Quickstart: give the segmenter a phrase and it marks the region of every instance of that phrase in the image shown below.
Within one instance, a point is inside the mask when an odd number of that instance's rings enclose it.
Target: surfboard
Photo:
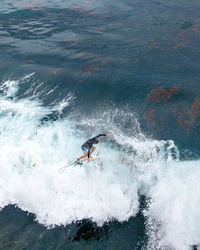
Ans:
[[[94,161],[98,158],[98,154],[94,154],[93,153],[92,158],[89,159],[89,163],[88,160],[88,158],[85,158],[81,161],[79,161],[83,163],[82,165],[75,163],[75,160],[69,164],[64,167],[60,168],[58,172],[61,173],[63,173],[66,168],[71,167],[77,167],[75,166],[82,167],[84,165],[90,164],[90,163]]]
[[[84,164],[80,165],[75,163],[75,165],[81,166],[87,164],[91,162],[96,160],[98,156],[99,155],[95,154],[91,156],[93,157],[89,159],[89,161],[88,163],[88,158],[84,158],[81,162]]]

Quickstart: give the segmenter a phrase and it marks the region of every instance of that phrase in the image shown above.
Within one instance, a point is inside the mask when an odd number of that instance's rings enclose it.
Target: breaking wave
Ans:
[[[24,210],[35,214],[37,221],[49,227],[59,225],[64,225],[87,218],[101,225],[105,222],[115,219],[122,222],[137,214],[139,210],[139,195],[145,195],[148,199],[148,205],[143,212],[146,218],[146,231],[148,235],[148,249],[187,249],[191,245],[198,244],[200,240],[199,233],[200,215],[200,187],[199,180],[200,176],[199,161],[180,161],[178,149],[172,140],[162,141],[150,139],[142,133],[135,114],[119,109],[111,109],[106,112],[101,112],[88,118],[82,117],[78,120],[72,119],[73,115],[61,119],[59,115],[75,101],[75,97],[71,93],[63,100],[50,107],[45,107],[40,99],[39,94],[31,97],[18,98],[17,94],[20,88],[20,84],[30,80],[34,74],[15,80],[3,81],[0,88],[0,146],[1,150],[0,165],[0,207],[3,208],[11,203]],[[110,139],[103,138],[98,146],[99,157],[97,161],[84,167],[68,167],[63,174],[59,174],[59,169],[67,164],[81,154],[80,146],[89,137],[102,132],[110,132]],[[58,119],[48,119],[55,111]]]

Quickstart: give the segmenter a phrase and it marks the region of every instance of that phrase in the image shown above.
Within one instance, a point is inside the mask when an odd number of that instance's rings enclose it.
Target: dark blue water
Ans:
[[[0,3],[0,132],[1,139],[0,182],[0,249],[179,249],[190,249],[200,243],[199,188],[198,176],[200,178],[199,161],[200,91],[199,83],[200,69],[199,49],[200,35],[200,1],[127,0],[109,1],[63,1],[59,0],[31,1],[14,1],[5,0]],[[97,164],[81,170],[66,170],[62,176],[58,174],[58,169],[82,153],[80,147],[85,140],[92,136],[106,132],[110,134],[109,140],[103,139],[97,148],[102,153]]]

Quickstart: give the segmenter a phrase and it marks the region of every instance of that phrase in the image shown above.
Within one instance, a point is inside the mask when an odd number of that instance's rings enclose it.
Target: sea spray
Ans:
[[[143,212],[146,217],[146,230],[149,238],[147,246],[148,249],[172,248],[179,249],[187,249],[190,245],[199,243],[199,212],[200,208],[199,191],[199,161],[180,161],[178,149],[172,140],[164,141],[153,140],[147,137],[142,133],[136,116],[125,111],[117,110],[110,110],[106,113],[99,112],[98,116],[85,118],[81,117],[78,121],[71,118],[43,119],[57,110],[60,115],[62,111],[62,107],[66,109],[75,100],[70,93],[69,99],[50,107],[45,107],[39,97],[39,93],[35,98],[17,98],[17,92],[23,79],[2,82],[0,104],[0,145],[1,149],[0,168],[0,207],[2,208],[9,204],[14,204],[24,210],[35,214],[37,221],[47,226],[64,225],[87,218],[101,225],[106,222],[114,219],[123,222],[136,215],[139,210],[139,195],[144,195],[149,198],[149,204]],[[62,174],[57,173],[60,168],[82,153],[80,147],[87,138],[85,130],[88,123],[90,127],[89,137],[101,131],[109,131],[111,139],[98,145],[99,157],[96,163],[84,167],[69,168]],[[123,129],[128,121],[130,126],[129,130]],[[77,129],[79,125],[82,129]]]

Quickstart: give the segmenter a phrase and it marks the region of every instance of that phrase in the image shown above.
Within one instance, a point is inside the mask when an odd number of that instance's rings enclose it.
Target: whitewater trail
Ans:
[[[180,162],[179,157],[179,152],[173,141],[159,141],[146,138],[141,131],[139,124],[134,114],[129,114],[119,110],[112,110],[92,118],[81,118],[79,122],[67,118],[44,122],[43,118],[56,111],[61,114],[63,109],[68,107],[75,99],[71,93],[63,100],[50,108],[43,106],[39,96],[22,98],[18,99],[17,95],[21,82],[28,81],[32,74],[18,80],[6,81],[1,84],[0,111],[0,207],[4,209],[5,205],[14,204],[25,211],[35,214],[37,221],[47,226],[64,225],[87,218],[101,225],[105,222],[115,219],[119,221],[125,221],[139,212],[139,195],[144,195],[149,198],[148,208],[143,211],[146,218],[146,230],[149,238],[148,249],[159,249],[166,246],[184,250],[193,244],[198,244],[200,240],[200,232],[199,228],[200,220],[200,187],[199,180],[200,176],[199,161]],[[98,148],[100,153],[98,161],[85,167],[70,167],[62,174],[57,173],[59,169],[81,154],[80,146],[87,139],[81,130],[77,131],[77,123],[83,127],[88,124],[98,132],[109,131],[114,142],[99,143]],[[122,132],[126,121],[130,124],[129,131]]]

